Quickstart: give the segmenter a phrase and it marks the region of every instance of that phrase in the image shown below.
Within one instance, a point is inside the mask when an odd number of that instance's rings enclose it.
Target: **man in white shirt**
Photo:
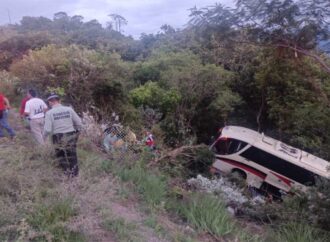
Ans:
[[[26,103],[25,107],[24,114],[27,115],[30,121],[30,127],[32,134],[38,143],[38,144],[43,145],[44,143],[43,131],[44,127],[44,123],[45,113],[47,110],[47,106],[45,102],[41,99],[37,97],[36,91],[32,89],[28,90],[28,95],[30,98]]]

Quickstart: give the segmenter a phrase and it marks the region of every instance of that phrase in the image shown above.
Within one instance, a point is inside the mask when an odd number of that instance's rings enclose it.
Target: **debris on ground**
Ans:
[[[203,192],[212,193],[219,196],[225,200],[226,204],[230,204],[241,205],[248,203],[252,205],[262,204],[265,203],[264,198],[258,195],[250,198],[244,195],[244,189],[236,186],[235,184],[224,177],[221,177],[213,179],[209,179],[198,174],[196,178],[192,178],[187,181],[188,185],[192,188]]]

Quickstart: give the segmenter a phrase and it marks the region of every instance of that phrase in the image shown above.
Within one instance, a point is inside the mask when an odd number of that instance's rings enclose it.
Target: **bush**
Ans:
[[[5,71],[0,71],[0,93],[3,93],[9,100],[12,104],[15,101],[19,101],[21,100],[17,100],[17,92],[16,88],[18,81],[18,79],[14,77],[9,73]]]
[[[134,81],[138,84],[143,85],[149,81],[158,81],[160,78],[160,73],[159,69],[153,66],[149,66],[143,65],[145,66],[141,66],[134,71],[133,76]]]
[[[164,162],[162,162],[162,169],[166,171],[170,175],[174,177],[179,177],[183,179],[194,177],[199,174],[207,175],[211,174],[209,172],[210,167],[214,160],[214,154],[209,150],[208,146],[204,145],[198,145],[196,146],[183,146],[175,149],[168,154],[168,157],[164,158]]]
[[[272,225],[273,233],[271,231],[271,241],[300,241],[328,241],[330,234],[330,222],[329,218],[330,208],[330,180],[322,179],[317,181],[316,186],[308,189],[306,192],[296,191],[294,195],[287,195],[284,197],[282,202],[266,203],[257,207],[247,207],[243,208],[245,214],[264,223],[268,223]]]
[[[308,197],[308,203],[309,213],[311,220],[317,226],[329,232],[330,232],[330,216],[329,218],[330,210],[330,180],[328,179],[319,179],[316,183],[316,187],[314,187]]]
[[[192,174],[190,175],[203,174],[209,174],[209,169],[212,164],[214,160],[214,154],[206,145],[198,148],[193,151],[192,159],[190,159],[190,161],[187,165],[187,170]]]
[[[13,74],[20,78],[20,86],[24,88],[33,86],[36,90],[43,91],[40,96],[47,95],[47,90],[55,90],[59,88],[64,91],[64,100],[75,106],[78,111],[85,111],[89,109],[93,106],[102,111],[107,111],[121,104],[124,94],[122,85],[125,79],[128,75],[126,66],[122,64],[119,56],[115,54],[105,54],[79,46],[73,45],[62,47],[54,45],[50,45],[37,50],[31,51],[22,59],[13,64],[10,69]]]
[[[171,90],[167,90],[160,87],[157,83],[153,82],[149,82],[144,85],[134,89],[129,92],[130,99],[133,105],[137,107],[143,106],[147,106],[156,109],[160,110],[164,114],[170,111],[174,110],[174,109],[181,99],[181,96],[179,92],[173,89]]]

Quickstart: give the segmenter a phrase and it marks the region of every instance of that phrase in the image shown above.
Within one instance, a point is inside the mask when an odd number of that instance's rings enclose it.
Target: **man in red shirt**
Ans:
[[[5,137],[2,131],[4,130],[2,129],[6,129],[6,130],[11,138],[12,138],[16,135],[14,131],[10,126],[8,123],[8,111],[10,108],[10,104],[7,98],[1,93],[0,94],[0,138],[1,138]]]

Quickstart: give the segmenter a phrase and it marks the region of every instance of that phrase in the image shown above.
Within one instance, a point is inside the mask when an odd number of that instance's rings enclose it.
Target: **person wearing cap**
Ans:
[[[66,174],[70,176],[77,176],[79,172],[77,156],[76,147],[78,139],[79,132],[82,127],[82,122],[80,118],[74,110],[70,107],[64,106],[60,103],[60,99],[58,95],[53,93],[47,99],[48,102],[51,108],[46,114],[45,120],[44,133],[45,139],[48,135],[52,135],[52,141],[55,147],[55,154],[58,160],[60,165]]]
[[[43,145],[44,143],[43,133],[45,114],[48,108],[45,102],[41,99],[37,97],[37,94],[35,90],[31,89],[30,89],[27,94],[29,100],[26,102],[24,112],[25,115],[28,116],[30,127],[31,132],[33,136],[39,145]]]

